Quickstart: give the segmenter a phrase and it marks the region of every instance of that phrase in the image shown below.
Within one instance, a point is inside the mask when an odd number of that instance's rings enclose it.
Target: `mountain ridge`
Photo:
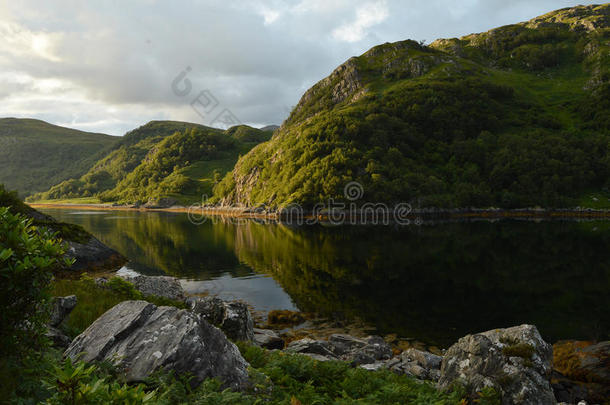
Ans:
[[[460,38],[436,40],[429,46],[410,40],[378,45],[359,56],[350,58],[305,92],[297,105],[269,142],[260,144],[238,161],[235,168],[215,189],[215,201],[221,205],[281,207],[293,203],[312,205],[330,198],[344,200],[343,187],[350,181],[360,181],[366,193],[362,201],[409,202],[418,206],[499,206],[508,208],[528,205],[575,206],[587,190],[607,190],[609,173],[606,135],[609,129],[610,31],[608,27],[610,4],[560,9],[527,21]]]
[[[38,119],[6,117],[0,119],[0,167],[0,183],[5,183],[9,189],[17,189],[22,196],[47,189],[54,184],[85,172],[86,168],[92,161],[115,143],[119,138],[110,135],[81,131],[56,125]]]

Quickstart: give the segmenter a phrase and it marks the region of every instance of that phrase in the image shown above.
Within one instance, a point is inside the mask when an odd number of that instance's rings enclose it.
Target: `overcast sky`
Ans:
[[[237,121],[255,126],[281,123],[306,89],[330,73],[337,65],[379,43],[410,39],[431,41],[437,38],[457,37],[528,19],[555,9],[596,2],[551,0],[347,0],[157,1],[153,0],[125,1],[58,1],[0,0],[0,117],[31,117],[78,129],[118,135],[154,119],[182,120],[217,126]]]

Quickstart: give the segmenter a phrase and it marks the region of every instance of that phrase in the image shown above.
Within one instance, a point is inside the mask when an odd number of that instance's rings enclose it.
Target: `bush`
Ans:
[[[65,248],[55,234],[47,230],[32,226],[32,220],[20,214],[12,215],[7,207],[1,207],[0,212],[0,282],[0,326],[0,355],[13,354],[31,349],[39,346],[45,331],[45,325],[48,318],[49,285],[54,270],[58,270],[63,265],[71,265],[70,261],[63,259]]]

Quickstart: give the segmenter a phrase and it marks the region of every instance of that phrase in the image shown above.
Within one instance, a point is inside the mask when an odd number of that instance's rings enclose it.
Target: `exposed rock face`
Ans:
[[[253,340],[255,344],[261,347],[272,350],[274,349],[278,349],[280,350],[284,348],[285,344],[284,340],[273,330],[253,328],[254,335]]]
[[[53,346],[64,349],[68,347],[72,340],[62,332],[58,327],[68,316],[77,304],[77,298],[74,294],[70,296],[62,297],[53,297],[51,304],[51,311],[49,323],[46,335],[51,341]]]
[[[338,360],[348,361],[355,365],[371,364],[390,359],[392,353],[391,348],[380,336],[370,336],[365,339],[359,339],[348,335],[336,334],[330,337],[328,341],[315,340],[307,338],[291,342],[286,349],[289,351],[309,355],[318,360],[329,360],[333,359]]]
[[[253,321],[250,312],[246,304],[239,302],[227,302],[215,297],[207,297],[188,301],[193,311],[200,315],[209,322],[223,330],[229,338],[238,341],[250,341],[254,340]]]
[[[135,288],[145,296],[149,296],[153,295],[179,301],[185,300],[185,294],[178,278],[166,276],[150,276],[126,274],[117,275],[134,284]]]
[[[70,269],[78,271],[87,270],[113,270],[124,264],[126,260],[121,254],[105,245],[93,236],[85,243],[80,243],[72,241],[67,241],[68,245],[68,249],[66,253],[67,257],[75,259],[75,262]]]
[[[428,352],[418,350],[413,348],[409,348],[398,356],[386,362],[384,366],[389,369],[400,374],[405,374],[410,375],[419,379],[426,380],[438,381],[440,377],[440,372],[442,357]]]
[[[596,343],[580,341],[557,342],[554,346],[554,366],[556,370],[553,374],[552,385],[557,400],[574,403],[583,400],[593,403],[604,403],[610,396],[610,341]]]
[[[552,368],[552,347],[542,339],[536,327],[532,325],[522,325],[505,329],[498,329],[463,337],[459,341],[449,348],[442,361],[441,374],[438,386],[442,389],[447,389],[455,382],[460,382],[466,385],[473,395],[486,387],[493,387],[502,394],[502,404],[525,404],[540,405],[556,403],[549,381]]]
[[[77,304],[77,297],[74,295],[63,297],[54,297],[51,303],[52,306],[50,319],[49,324],[54,327],[59,326],[71,312]]]
[[[158,369],[172,370],[178,373],[190,373],[194,376],[192,382],[198,384],[207,378],[217,377],[228,387],[241,390],[248,383],[247,364],[234,344],[229,341],[222,332],[193,312],[172,307],[159,307],[144,301],[125,301],[110,309],[74,340],[64,354],[75,360],[82,352],[84,361],[109,360],[124,372],[128,382],[140,382]]]
[[[52,346],[58,348],[62,349],[66,349],[71,343],[71,339],[67,336],[60,330],[57,328],[52,326],[48,326],[47,332],[45,333],[46,337],[50,339]]]

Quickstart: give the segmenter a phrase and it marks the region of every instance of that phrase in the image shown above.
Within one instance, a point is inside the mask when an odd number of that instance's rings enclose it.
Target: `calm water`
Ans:
[[[521,221],[481,222],[395,228],[389,227],[294,227],[250,221],[209,221],[199,226],[191,224],[185,214],[153,212],[48,210],[42,210],[62,221],[80,224],[101,240],[130,259],[128,268],[146,274],[166,274],[180,277],[189,293],[210,290],[224,298],[239,298],[262,310],[279,309],[297,309],[343,319],[360,318],[374,325],[382,333],[393,333],[440,345],[448,345],[464,334],[525,323],[535,323],[547,340],[574,339],[608,339],[610,329],[610,222],[525,222]]]

